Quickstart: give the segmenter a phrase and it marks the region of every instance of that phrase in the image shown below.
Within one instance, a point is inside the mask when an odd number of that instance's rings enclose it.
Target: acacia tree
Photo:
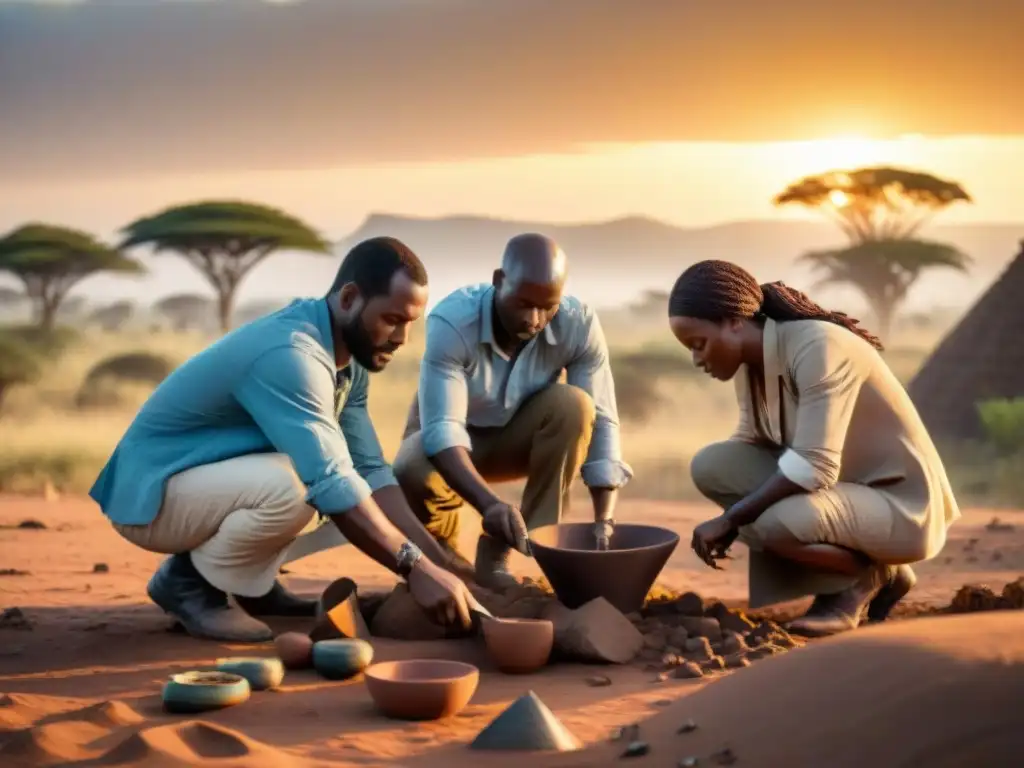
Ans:
[[[181,331],[191,328],[208,328],[213,317],[213,302],[209,297],[190,293],[181,293],[167,296],[156,302],[152,307],[153,311],[170,321],[176,330]]]
[[[136,274],[144,271],[142,265],[119,250],[106,245],[87,233],[73,229],[41,223],[31,223],[16,229],[0,239],[0,271],[11,274],[24,284],[25,293],[32,303],[36,322],[45,332],[53,329],[58,310],[72,288],[85,278],[100,273],[112,272]]]
[[[329,243],[307,224],[279,210],[261,205],[238,201],[208,201],[173,207],[151,216],[137,220],[126,227],[122,248],[144,245],[152,246],[156,253],[168,251],[179,254],[200,271],[213,287],[217,295],[219,320],[222,331],[230,330],[232,311],[239,284],[251,270],[273,252],[280,250],[298,250],[324,254],[331,252]]]
[[[966,271],[970,258],[950,245],[919,239],[918,232],[933,216],[957,202],[973,202],[960,184],[918,171],[888,167],[874,167],[848,171],[833,171],[804,178],[790,185],[772,200],[775,205],[799,205],[818,211],[836,224],[849,239],[846,247],[809,253],[803,256],[821,276],[819,284],[849,284],[861,291],[874,314],[880,336],[887,336],[896,313],[914,284],[925,271],[939,267]]]

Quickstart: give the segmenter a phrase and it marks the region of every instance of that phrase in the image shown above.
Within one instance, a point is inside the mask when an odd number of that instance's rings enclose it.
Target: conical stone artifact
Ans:
[[[532,690],[511,704],[480,732],[470,745],[471,750],[517,750],[566,752],[580,749],[582,744],[559,720]]]

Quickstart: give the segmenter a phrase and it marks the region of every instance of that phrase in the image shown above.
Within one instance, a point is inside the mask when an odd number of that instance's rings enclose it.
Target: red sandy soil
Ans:
[[[160,709],[159,690],[168,675],[233,655],[270,655],[271,647],[226,646],[167,632],[168,620],[145,599],[144,585],[160,559],[119,539],[88,499],[52,501],[0,496],[0,570],[28,571],[26,575],[0,575],[0,609],[19,606],[33,626],[31,630],[0,629],[0,766],[235,766],[510,765],[526,756],[469,752],[465,745],[512,700],[532,689],[587,747],[582,753],[527,758],[546,765],[602,765],[616,762],[625,745],[607,740],[615,728],[641,720],[640,738],[650,745],[650,754],[626,762],[670,767],[686,756],[699,757],[699,766],[722,764],[712,755],[728,746],[741,766],[1003,766],[1024,752],[1024,712],[1019,705],[1024,683],[1024,614],[1009,611],[890,622],[756,662],[750,667],[698,680],[658,682],[639,666],[603,667],[563,664],[523,678],[497,673],[478,640],[423,642],[375,641],[375,660],[417,657],[458,658],[480,666],[481,684],[468,709],[450,720],[416,725],[390,721],[376,714],[361,679],[329,683],[311,671],[289,672],[281,690],[255,693],[246,704],[197,718],[167,715]],[[997,591],[1024,573],[1024,513],[967,509],[940,557],[918,568],[919,584],[903,614],[915,615],[948,603],[961,584],[987,584]],[[746,594],[745,555],[740,547],[726,571],[711,571],[686,546],[692,525],[714,513],[709,506],[624,501],[619,518],[671,527],[684,538],[659,580],[664,585],[741,605]],[[285,581],[292,589],[312,596],[340,575],[355,579],[363,592],[388,588],[395,580],[352,546],[292,563]],[[610,677],[612,685],[593,689],[585,681],[597,671]],[[522,575],[540,575],[531,561],[515,560]],[[1013,526],[1009,531],[986,528],[995,515]],[[45,523],[43,530],[15,528],[27,518]],[[681,736],[676,728],[691,717],[699,728]],[[307,627],[280,621],[277,631]],[[99,562],[109,570],[92,572]]]

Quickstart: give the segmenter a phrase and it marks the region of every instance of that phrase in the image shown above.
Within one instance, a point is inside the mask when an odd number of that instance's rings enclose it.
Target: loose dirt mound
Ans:
[[[788,765],[857,768],[868,765],[946,768],[1017,765],[1024,748],[1024,717],[1020,709],[1020,691],[1024,689],[1024,613],[998,613],[976,616],[949,616],[886,624],[814,643],[804,650],[714,682],[642,724],[631,737],[647,745],[647,754],[630,760],[631,765],[713,765],[734,763],[745,768]],[[544,762],[545,766],[613,765],[628,746],[620,742],[608,742],[571,756]]]
[[[82,765],[109,766],[138,766],[142,768],[181,768],[208,764],[249,768],[301,768],[309,763],[231,729],[212,723],[195,720],[190,720],[170,725],[157,726],[138,731],[101,755]]]

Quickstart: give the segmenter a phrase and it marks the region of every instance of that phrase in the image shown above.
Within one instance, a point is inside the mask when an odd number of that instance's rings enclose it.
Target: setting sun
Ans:
[[[847,170],[884,161],[891,152],[891,142],[876,140],[856,135],[845,135],[836,137],[792,143],[793,147],[801,157],[801,162],[822,170]]]
[[[844,192],[840,190],[833,190],[829,195],[829,199],[832,205],[839,209],[843,207],[849,202],[849,196]]]

